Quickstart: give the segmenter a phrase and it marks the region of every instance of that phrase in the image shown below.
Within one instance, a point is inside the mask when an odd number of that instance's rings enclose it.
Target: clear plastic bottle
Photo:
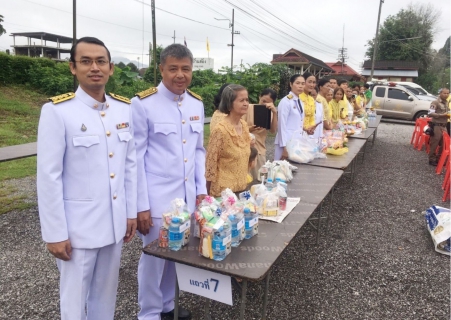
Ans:
[[[225,245],[226,249],[226,256],[231,253],[231,249],[232,227],[230,222],[229,221],[225,221],[223,228],[223,244]]]
[[[249,208],[244,208],[245,228],[245,239],[249,239],[253,237],[256,234],[255,229],[259,230],[257,225],[256,227],[255,224],[259,225],[258,224],[258,214],[256,213],[251,212]]]
[[[228,217],[231,225],[231,236],[232,240],[231,245],[233,247],[238,247],[241,242],[242,238],[241,240],[240,230],[238,228],[238,222],[239,222],[237,218],[234,214],[230,214]]]
[[[224,236],[223,227],[221,226],[218,230],[214,230],[214,234],[213,238],[212,245],[213,260],[218,261],[222,261],[226,256],[226,247],[224,244]]]
[[[268,176],[267,182],[266,180],[265,186],[269,192],[270,191],[272,190],[274,186],[272,178],[269,178]]]
[[[180,232],[180,227],[181,223],[179,218],[177,217],[173,217],[169,226],[169,238],[168,245],[170,249],[174,251],[179,251],[182,246],[184,232]]]

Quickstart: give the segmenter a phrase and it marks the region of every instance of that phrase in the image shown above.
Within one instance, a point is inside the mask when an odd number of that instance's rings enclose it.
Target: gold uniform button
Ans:
[[[117,195],[115,193],[113,196],[114,201],[116,198],[117,200]]]
[[[186,157],[184,160],[185,164],[188,160]]]
[[[100,112],[100,114],[103,118],[105,116],[105,112]]]
[[[110,175],[110,179],[111,177],[113,179],[115,176],[114,172],[113,174],[112,172]]]
[[[186,143],[186,139],[183,139],[183,143],[185,144]]]
[[[109,137],[111,134],[111,132],[110,131],[106,131],[106,135]]]
[[[188,181],[188,178],[185,178],[185,181]]]
[[[98,103],[94,104],[93,108],[94,106],[94,108],[98,108],[98,104],[96,104]]]
[[[185,120],[182,120],[182,124],[185,124]]]
[[[114,154],[113,152],[110,152],[109,155],[110,158],[112,158]]]
[[[107,102],[106,107],[107,108],[109,108],[109,104]]]

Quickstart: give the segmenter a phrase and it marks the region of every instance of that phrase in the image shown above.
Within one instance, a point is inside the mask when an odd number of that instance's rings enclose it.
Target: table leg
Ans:
[[[321,223],[322,213],[323,202],[322,200],[320,204],[319,215],[318,221],[317,236],[316,242],[317,244],[319,243],[319,239]]]
[[[175,280],[176,285],[175,290],[175,295],[174,312],[174,320],[178,320],[179,300],[179,288],[177,276]]]
[[[247,287],[247,280],[243,279],[242,286],[241,300],[240,317],[241,320],[244,320],[245,311],[246,307],[246,303]]]
[[[364,161],[364,160],[367,148],[368,142],[368,140],[366,140],[363,153],[362,160],[362,164]]]
[[[262,315],[262,320],[266,320],[267,307],[268,295],[269,287],[270,271],[268,271],[268,273],[266,277],[264,292],[263,302]]]
[[[326,235],[328,234],[329,222],[329,216],[332,211],[333,206],[334,192],[334,188],[336,187],[332,187],[331,193],[330,206],[329,204],[330,209],[326,219]]]
[[[374,131],[372,142],[372,146],[374,146],[374,144],[376,137],[378,128],[376,128],[375,133]]]
[[[210,312],[210,308],[211,300],[207,298],[205,298],[205,302],[204,315],[204,320],[211,320]]]

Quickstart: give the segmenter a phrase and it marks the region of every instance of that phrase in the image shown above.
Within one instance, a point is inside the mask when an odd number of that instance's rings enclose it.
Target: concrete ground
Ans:
[[[316,231],[307,224],[275,265],[271,275],[269,296],[268,319],[344,319],[348,320],[375,319],[450,319],[450,266],[449,257],[435,252],[425,225],[423,210],[434,204],[450,207],[448,203],[442,203],[441,176],[436,175],[433,167],[429,166],[425,152],[415,151],[409,144],[413,126],[381,123],[374,147],[369,146],[364,163],[359,162],[354,184],[347,175],[336,185],[335,204],[332,209],[328,235],[322,234],[319,245],[315,243]],[[41,238],[37,208],[0,215],[0,319],[59,319],[58,273],[54,259],[47,253]],[[116,319],[135,319],[138,311],[136,274],[141,242],[138,237],[124,247],[120,273],[120,280],[116,310]],[[260,282],[249,286],[246,319],[258,319],[262,301],[263,286]],[[239,319],[238,293],[234,291],[234,307],[212,302],[211,312],[213,319]],[[202,319],[204,299],[183,292],[180,303],[193,312],[193,319]],[[35,201],[35,181],[33,177],[9,182],[18,186]],[[273,154],[270,146],[267,153]]]

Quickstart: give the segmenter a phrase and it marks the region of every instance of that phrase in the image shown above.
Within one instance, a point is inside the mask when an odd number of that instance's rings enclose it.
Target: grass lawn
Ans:
[[[23,86],[0,86],[0,147],[22,144],[36,141],[37,137],[37,129],[41,107],[46,101],[47,97],[34,91],[30,90]],[[32,157],[22,159],[0,163],[0,214],[17,209],[24,209],[33,205],[25,200],[26,196],[22,194],[20,190],[7,184],[7,180],[27,177],[36,175],[36,157]]]

